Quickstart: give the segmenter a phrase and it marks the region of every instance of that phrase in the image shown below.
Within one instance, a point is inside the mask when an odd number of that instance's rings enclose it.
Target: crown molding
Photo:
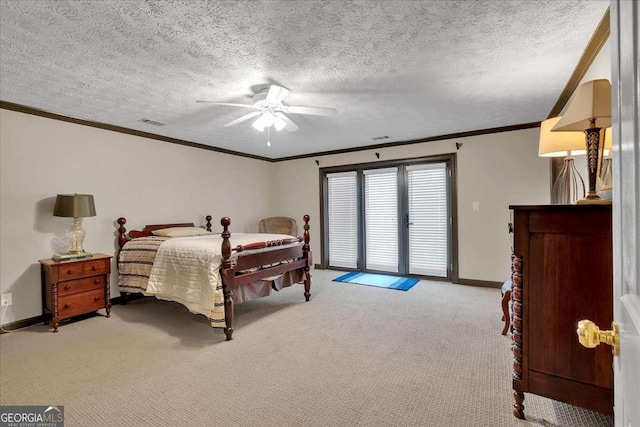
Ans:
[[[599,24],[586,47],[578,63],[556,103],[550,112],[547,118],[558,117],[562,110],[576,89],[603,46],[609,38],[610,34],[610,10],[608,7],[605,13]]]
[[[179,145],[211,151],[265,161],[273,162],[275,160],[264,157],[216,147],[194,142],[147,132],[136,130],[129,128],[94,121],[86,120],[42,110],[31,107],[0,100],[0,108],[23,113],[76,124],[140,137],[166,142]]]
[[[420,139],[391,142],[382,144],[370,145],[315,153],[279,158],[273,160],[277,162],[282,161],[295,160],[313,157],[349,153],[368,150],[388,148],[406,145],[445,140],[498,133],[534,128],[540,128],[540,121],[533,122],[478,130],[447,134],[424,138]]]

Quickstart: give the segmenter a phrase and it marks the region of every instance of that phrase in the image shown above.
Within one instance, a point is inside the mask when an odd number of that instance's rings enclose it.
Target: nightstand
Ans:
[[[51,315],[54,333],[58,331],[59,324],[61,320],[87,313],[94,312],[102,308],[106,308],[106,317],[110,317],[111,302],[110,297],[110,284],[109,279],[112,256],[101,254],[93,254],[93,256],[82,259],[67,261],[55,261],[51,259],[38,260],[41,265],[43,317]]]

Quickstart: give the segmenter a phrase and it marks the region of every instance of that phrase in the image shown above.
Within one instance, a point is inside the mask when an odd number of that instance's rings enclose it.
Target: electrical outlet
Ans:
[[[5,307],[3,306],[8,306],[12,305],[12,293],[8,293],[6,294],[1,294],[0,299],[0,306]]]
[[[474,212],[475,211],[479,211],[479,209],[480,211],[479,202],[475,201],[477,202],[473,202],[472,207]]]

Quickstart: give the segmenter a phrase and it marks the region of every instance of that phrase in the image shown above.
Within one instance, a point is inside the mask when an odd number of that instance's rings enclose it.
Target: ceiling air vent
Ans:
[[[144,118],[142,119],[141,119],[138,121],[145,123],[155,126],[164,126],[165,124],[160,122]]]
[[[390,137],[391,136],[383,135],[385,136],[380,136],[374,137],[371,139],[375,141],[378,140],[389,139]]]

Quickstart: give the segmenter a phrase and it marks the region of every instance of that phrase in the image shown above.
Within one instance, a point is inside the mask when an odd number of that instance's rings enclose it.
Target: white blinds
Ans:
[[[397,180],[398,174],[398,168],[386,168],[382,169],[364,170],[365,182],[365,231],[366,253],[366,269],[393,272],[398,272],[398,188]]]
[[[443,277],[447,277],[448,250],[447,246],[448,234],[447,182],[447,171],[445,163],[433,163],[429,164],[411,165],[407,167],[408,179],[408,190],[409,220],[411,224],[409,228],[409,273],[414,274]]]
[[[329,238],[329,267],[357,268],[357,185],[357,172],[352,172],[327,174],[328,188],[328,216]]]

